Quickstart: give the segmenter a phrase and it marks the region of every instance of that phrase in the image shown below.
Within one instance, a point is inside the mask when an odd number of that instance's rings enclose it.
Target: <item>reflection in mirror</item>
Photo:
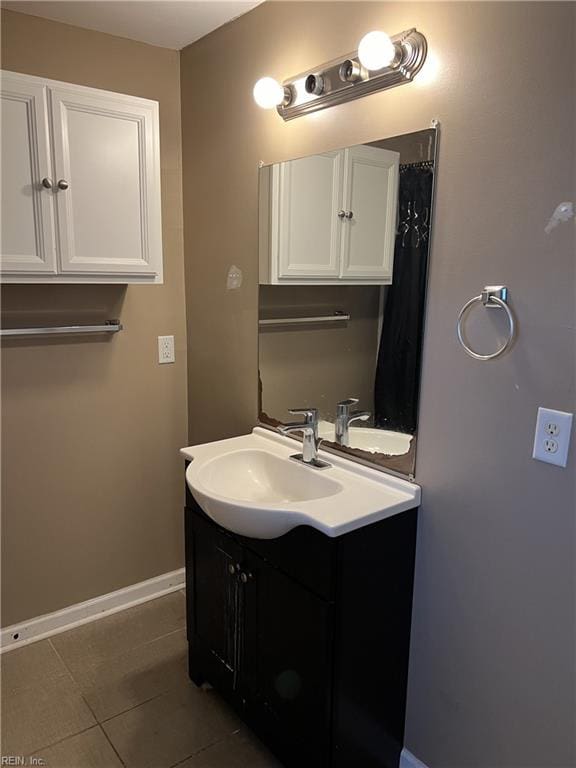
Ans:
[[[437,143],[437,130],[432,129],[263,167],[260,173],[259,411],[261,423],[275,428],[294,419],[287,411],[298,406],[319,408],[318,436],[324,439],[323,447],[407,476],[414,476],[426,281],[432,218],[433,182]]]

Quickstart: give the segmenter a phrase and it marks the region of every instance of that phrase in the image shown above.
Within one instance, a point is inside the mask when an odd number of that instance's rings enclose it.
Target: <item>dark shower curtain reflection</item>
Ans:
[[[417,426],[418,403],[429,239],[433,178],[432,163],[426,162],[400,166],[399,201],[399,224],[395,245],[393,281],[387,292],[377,364],[375,383],[375,425],[380,428],[414,434]]]

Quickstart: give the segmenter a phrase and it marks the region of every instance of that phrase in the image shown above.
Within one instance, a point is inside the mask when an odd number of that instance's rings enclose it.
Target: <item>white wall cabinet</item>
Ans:
[[[390,284],[392,279],[398,193],[399,153],[368,146],[357,146],[273,165],[264,170],[261,180],[260,216],[261,220],[260,243],[261,253],[260,282],[264,284]]]
[[[158,103],[149,100],[3,71],[0,84],[2,136],[0,271],[2,282],[27,283],[41,282],[96,283],[162,283],[162,253]]]

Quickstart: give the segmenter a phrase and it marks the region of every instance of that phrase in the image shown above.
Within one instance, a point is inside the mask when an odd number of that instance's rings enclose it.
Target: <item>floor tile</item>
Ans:
[[[122,654],[94,665],[88,658],[85,665],[74,673],[74,678],[99,722],[113,717],[175,687],[184,685],[188,683],[187,660],[187,645],[184,629],[132,649]]]
[[[65,663],[73,674],[83,670],[87,657],[93,663],[99,663],[112,657],[120,655],[132,649],[163,636],[184,628],[185,624],[185,599],[179,590],[165,596],[98,620],[56,636],[51,641]]]
[[[78,688],[67,674],[53,679],[45,678],[41,674],[34,685],[9,690],[2,687],[2,703],[0,717],[0,728],[2,735],[2,750],[4,755],[28,754],[84,730],[97,723],[83,699]]]
[[[189,683],[108,721],[102,726],[127,768],[168,768],[240,729],[241,723],[215,693],[200,690]]]
[[[46,768],[122,768],[122,764],[100,727],[95,727],[64,740],[53,746],[38,751],[32,756],[43,760],[42,765]]]
[[[63,676],[68,676],[68,671],[48,640],[43,640],[11,651],[7,651],[0,655],[0,667],[3,692],[7,694],[25,688],[36,685],[41,678],[45,682]]]
[[[178,765],[177,768],[282,768],[281,763],[272,755],[268,749],[251,734],[241,731],[196,754]]]

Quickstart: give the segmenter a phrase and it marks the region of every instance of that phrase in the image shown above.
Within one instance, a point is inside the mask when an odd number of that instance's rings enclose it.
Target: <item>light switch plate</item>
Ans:
[[[175,362],[174,335],[170,335],[168,336],[158,336],[158,360],[159,364],[173,363]]]
[[[562,467],[566,467],[569,448],[573,414],[540,407],[538,411],[533,451],[533,458]]]

